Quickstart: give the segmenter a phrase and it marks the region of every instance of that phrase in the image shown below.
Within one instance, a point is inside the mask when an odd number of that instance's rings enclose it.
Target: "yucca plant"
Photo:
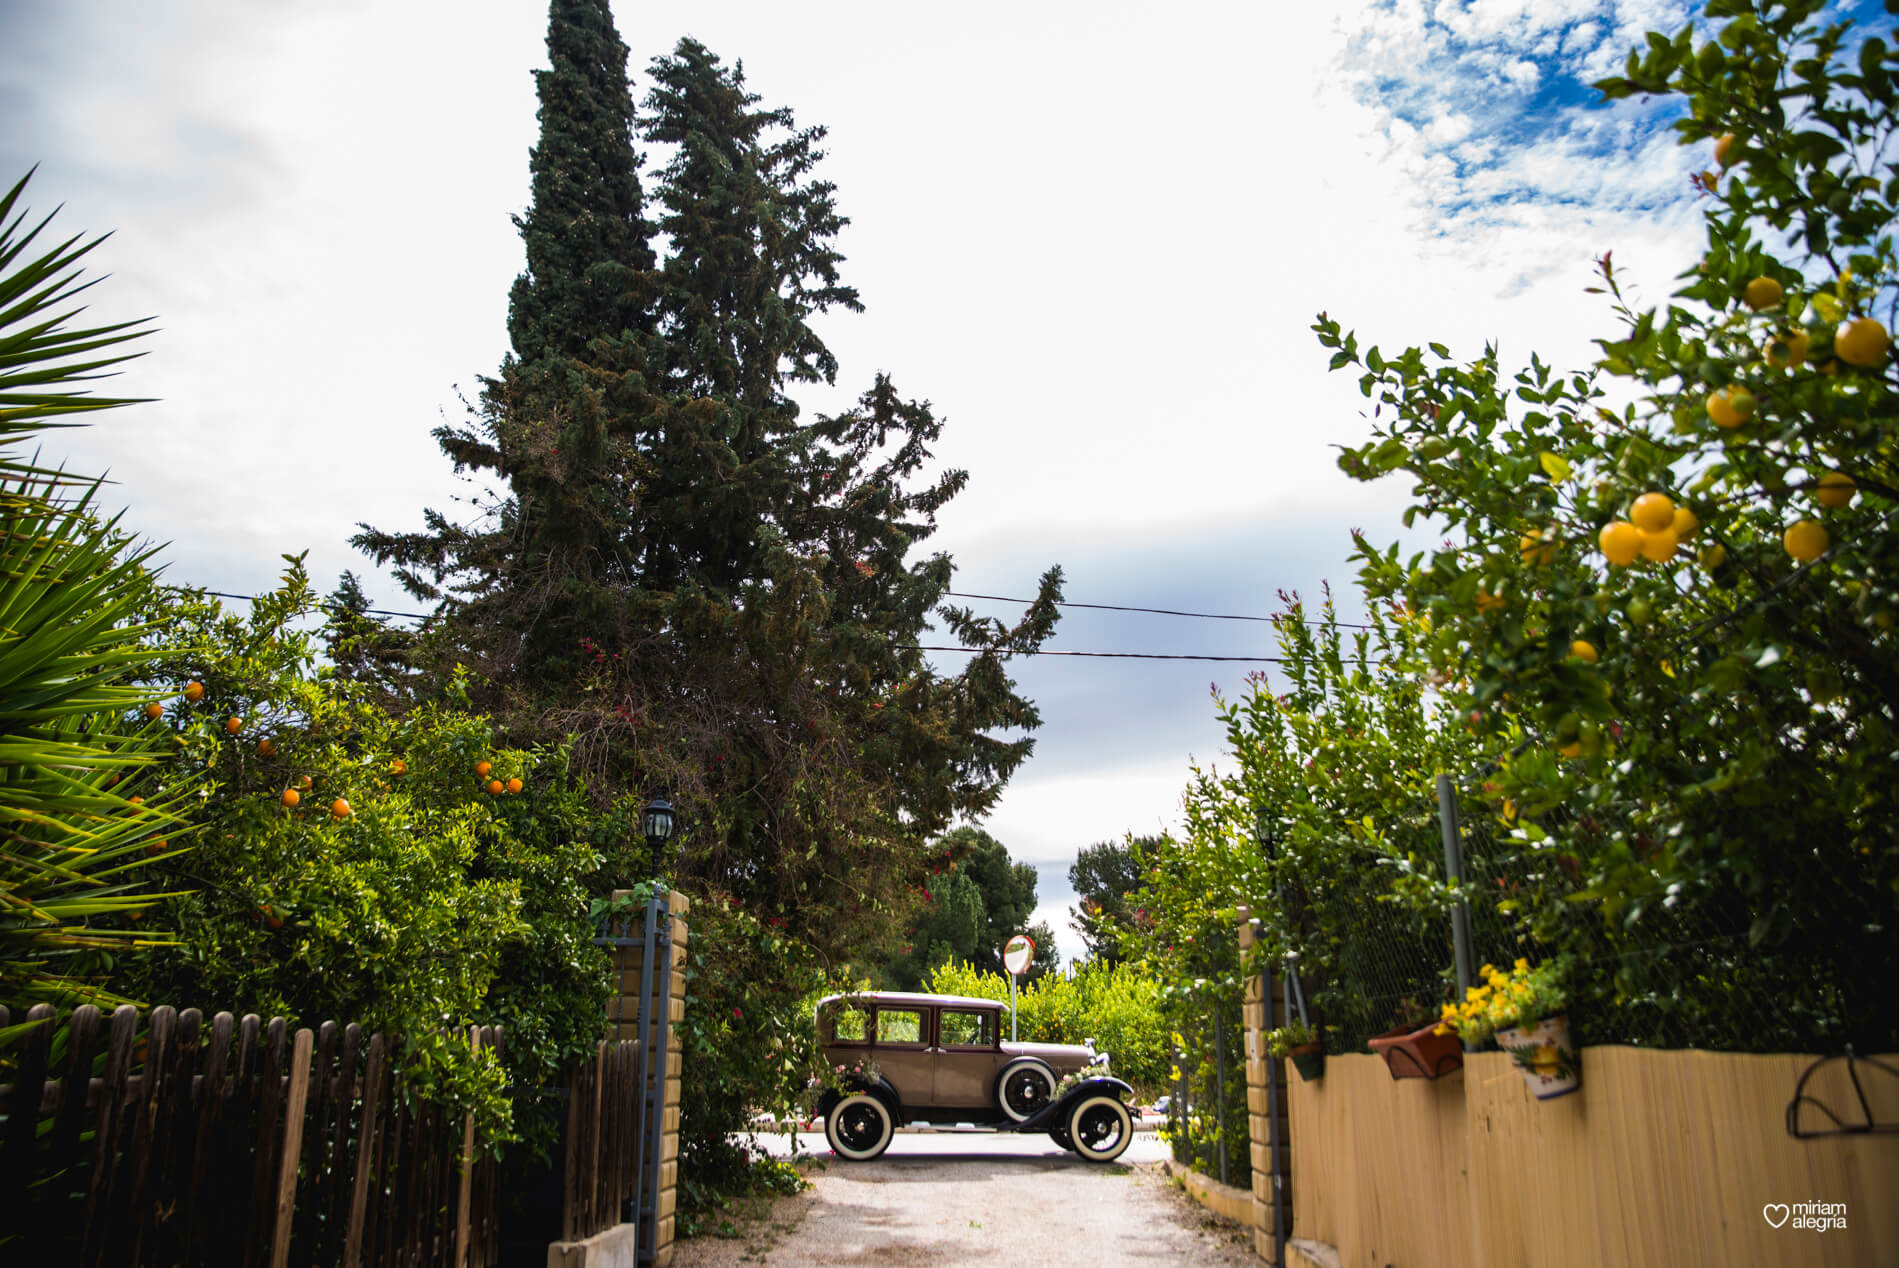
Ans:
[[[0,199],[0,999],[17,1024],[0,1030],[0,1048],[20,1034],[23,1011],[37,1002],[117,1004],[99,980],[114,953],[163,942],[163,936],[138,927],[146,908],[164,896],[140,889],[140,870],[159,839],[179,833],[178,786],[160,788],[160,770],[174,749],[170,732],[143,713],[151,695],[136,679],[158,653],[141,645],[156,586],[146,564],[153,550],[136,548],[117,520],[94,512],[98,483],[40,467],[28,450],[43,428],[74,425],[71,416],[134,402],[98,396],[79,386],[135,355],[116,349],[150,331],[143,321],[83,329],[69,328],[83,308],[65,306],[87,286],[76,263],[103,240],[74,237],[29,256],[51,215],[22,232],[27,213],[15,210],[31,172]]]

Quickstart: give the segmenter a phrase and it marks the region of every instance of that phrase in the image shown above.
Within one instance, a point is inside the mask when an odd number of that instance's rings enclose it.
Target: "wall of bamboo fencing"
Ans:
[[[25,1020],[47,1019],[19,1047],[11,1084],[0,1088],[0,1255],[8,1264],[141,1265],[488,1265],[498,1258],[494,1161],[475,1152],[472,1122],[405,1105],[395,1067],[395,1042],[332,1022],[291,1032],[283,1020],[218,1013],[207,1027],[199,1010],[153,1009],[145,1025],[129,1004],[107,1018],[90,1006],[77,1008],[56,1043],[51,1008],[40,1004]],[[500,1032],[484,1028],[467,1032],[471,1045],[499,1049]]]
[[[1462,1073],[1433,1081],[1391,1079],[1381,1058],[1369,1055],[1331,1056],[1320,1082],[1290,1081],[1294,1236],[1335,1247],[1345,1267],[1395,1265],[1489,1268],[1573,1268],[1717,1265],[1750,1268],[1899,1263],[1899,1135],[1795,1139],[1786,1130],[1786,1108],[1812,1057],[1602,1047],[1584,1051],[1582,1091],[1547,1103],[1534,1100],[1505,1053],[1471,1054]],[[1807,1086],[1807,1094],[1849,1119],[1860,1118],[1843,1062],[1833,1062]],[[1845,1203],[1846,1229],[1798,1230],[1776,1207],[1803,1202]],[[1899,1122],[1899,1078],[1862,1077],[1875,1122]]]

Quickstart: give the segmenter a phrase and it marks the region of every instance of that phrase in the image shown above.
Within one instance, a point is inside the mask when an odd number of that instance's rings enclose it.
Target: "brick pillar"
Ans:
[[[1285,1172],[1291,1156],[1286,1082],[1282,1065],[1277,1102],[1281,1150],[1279,1160],[1273,1158],[1269,1097],[1265,1034],[1283,1014],[1283,984],[1275,976],[1270,1010],[1264,997],[1261,971],[1255,965],[1244,977],[1243,1011],[1250,1152],[1252,1171],[1254,1245],[1257,1253],[1270,1263],[1274,1252],[1273,1171],[1276,1160]],[[1243,959],[1256,940],[1249,908],[1240,907],[1237,935]],[[1286,1176],[1288,1226],[1285,1231],[1290,1239],[1290,1177]]]
[[[668,967],[671,975],[666,1052],[666,1075],[661,1112],[660,1188],[657,1207],[656,1264],[663,1266],[671,1263],[675,1228],[683,1043],[678,1024],[684,1019],[685,961],[687,955],[689,898],[674,890],[667,897],[671,947]],[[638,945],[615,948],[616,996],[608,1000],[607,1039],[638,1042],[640,1017],[644,1006],[640,993],[645,948]],[[649,1054],[648,1069],[656,1074],[658,1062]],[[654,983],[655,997],[662,987],[657,977]],[[643,928],[643,917],[633,928]],[[615,898],[629,891],[616,891]]]

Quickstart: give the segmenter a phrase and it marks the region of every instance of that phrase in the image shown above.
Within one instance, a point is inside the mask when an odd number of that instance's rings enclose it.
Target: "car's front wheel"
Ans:
[[[1056,1081],[1052,1071],[1040,1062],[1024,1061],[1007,1067],[1001,1074],[997,1088],[998,1101],[1003,1112],[1014,1122],[1023,1122],[1045,1106],[1054,1092]]]
[[[1068,1112],[1065,1128],[1071,1138],[1073,1151],[1091,1162],[1106,1163],[1120,1156],[1132,1141],[1133,1123],[1128,1110],[1118,1097],[1110,1094],[1100,1094],[1083,1098]]]
[[[874,1159],[886,1150],[894,1136],[894,1126],[890,1110],[880,1099],[868,1093],[859,1092],[842,1097],[825,1116],[825,1134],[828,1145],[841,1157],[854,1162]]]

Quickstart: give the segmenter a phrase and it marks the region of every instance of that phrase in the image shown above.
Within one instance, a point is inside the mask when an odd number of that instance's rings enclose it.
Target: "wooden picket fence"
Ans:
[[[217,1013],[207,1028],[199,1010],[152,1009],[142,1034],[137,1010],[125,1005],[107,1018],[90,1005],[76,1009],[56,1042],[51,1008],[39,1004],[26,1020],[48,1019],[19,1047],[12,1085],[0,1087],[0,1262],[82,1265],[268,1265],[450,1265],[485,1268],[500,1257],[495,1161],[475,1152],[472,1122],[405,1105],[396,1071],[394,1039],[333,1022],[291,1033],[283,1020]],[[501,1048],[499,1029],[470,1028],[466,1038],[480,1048]]]
[[[636,1201],[640,1178],[641,1103],[639,1045],[632,1041],[601,1041],[597,1046],[595,1061],[582,1063],[572,1077],[565,1137],[561,1237],[575,1242],[620,1224],[628,1202]]]

